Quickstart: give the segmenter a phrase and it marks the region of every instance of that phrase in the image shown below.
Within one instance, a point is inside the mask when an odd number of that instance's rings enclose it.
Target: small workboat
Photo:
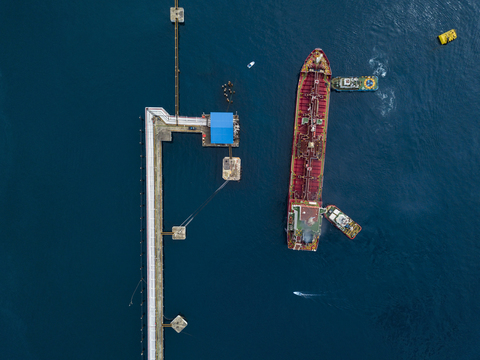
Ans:
[[[249,68],[251,68],[255,63],[255,61],[250,62],[247,66]]]

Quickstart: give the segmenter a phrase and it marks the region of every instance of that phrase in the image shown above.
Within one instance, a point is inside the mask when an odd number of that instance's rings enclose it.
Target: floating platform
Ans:
[[[337,91],[374,91],[378,90],[378,76],[361,76],[359,77],[336,77],[331,80],[331,88]]]
[[[457,37],[457,35],[455,29],[452,29],[438,36],[438,38],[441,44],[444,45],[456,39]]]

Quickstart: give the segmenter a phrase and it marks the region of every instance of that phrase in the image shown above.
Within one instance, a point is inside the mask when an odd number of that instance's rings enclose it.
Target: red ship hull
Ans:
[[[288,249],[316,251],[318,245],[318,240],[320,235],[322,216],[321,216],[323,177],[329,108],[331,71],[329,62],[324,52],[320,49],[316,49],[307,57],[300,73],[297,91],[295,119],[292,151],[288,209],[287,235]]]

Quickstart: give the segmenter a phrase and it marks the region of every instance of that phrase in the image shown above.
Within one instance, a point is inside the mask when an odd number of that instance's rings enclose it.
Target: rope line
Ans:
[[[229,181],[230,180],[226,180],[207,200],[194,212],[188,216],[185,220],[180,226],[184,226],[187,227],[189,223],[193,220],[194,217],[198,215],[198,214],[214,197]]]
[[[133,298],[138,288],[138,287],[143,280],[146,284],[147,284],[145,280],[143,279],[144,278],[140,279],[131,297],[131,299],[129,305],[130,307],[133,303]]]

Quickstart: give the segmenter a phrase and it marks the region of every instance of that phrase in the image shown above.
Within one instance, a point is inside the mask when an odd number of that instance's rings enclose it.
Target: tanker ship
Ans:
[[[324,52],[317,48],[310,53],[303,65],[300,73],[297,91],[291,164],[288,203],[287,237],[288,249],[316,251],[321,231],[322,215],[326,209],[322,208],[322,197],[323,177],[327,131],[330,91],[331,70],[329,62]]]

